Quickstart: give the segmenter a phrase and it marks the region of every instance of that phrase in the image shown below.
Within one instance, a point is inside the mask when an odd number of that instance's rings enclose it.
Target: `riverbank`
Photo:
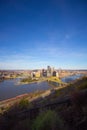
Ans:
[[[54,86],[50,84],[50,88],[51,87],[49,90],[37,91],[32,93],[28,93],[22,94],[12,98],[0,101],[0,108],[3,108],[1,107],[5,108],[10,107],[14,104],[19,102],[20,100],[24,98],[25,100],[26,98],[29,102],[33,102],[35,100],[42,99],[50,95],[55,92],[55,91],[66,87],[66,85],[61,86],[57,87]]]
[[[2,107],[6,108],[5,107],[13,106],[12,105],[18,102],[23,98],[29,99],[27,100],[30,102],[31,102],[38,99],[39,98],[44,98],[49,95],[52,95],[50,94],[54,92],[53,91],[60,89],[66,86],[62,86],[56,87],[50,84],[48,85],[50,85],[50,89],[49,90],[37,91],[32,93],[28,93],[22,94],[12,98],[0,101],[0,109]],[[44,81],[43,80],[43,82],[44,82]]]
[[[47,90],[45,91],[38,91],[33,93],[29,93],[28,95],[28,93],[17,96],[13,98],[8,99],[6,100],[0,101],[0,108],[4,108],[2,109],[8,108],[15,104],[16,103],[17,103],[22,99],[24,99],[22,98],[29,100],[27,101],[31,102],[40,98],[46,97],[47,96],[51,94],[51,90]]]

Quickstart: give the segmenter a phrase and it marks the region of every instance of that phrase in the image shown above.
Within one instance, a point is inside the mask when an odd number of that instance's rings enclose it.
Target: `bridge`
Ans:
[[[48,77],[47,80],[49,83],[53,83],[52,82],[57,84],[61,86],[62,85],[66,85],[66,83],[62,82],[62,80],[57,77]],[[54,86],[55,86],[55,85],[54,84]]]

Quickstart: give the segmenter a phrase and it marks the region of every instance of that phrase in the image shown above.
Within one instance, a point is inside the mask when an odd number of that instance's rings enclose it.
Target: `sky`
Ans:
[[[46,68],[48,64],[49,65],[58,69],[58,68],[67,69],[87,69],[87,0],[0,0],[0,69],[31,69],[35,69]]]

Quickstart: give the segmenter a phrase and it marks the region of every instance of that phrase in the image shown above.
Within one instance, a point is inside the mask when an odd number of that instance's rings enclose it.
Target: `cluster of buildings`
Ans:
[[[26,78],[29,77],[34,78],[47,77],[56,76],[54,77],[59,77],[59,75],[58,71],[55,70],[54,67],[47,66],[47,69],[37,70],[6,70],[8,71],[4,70],[0,71],[0,81],[2,81],[4,79],[9,79],[13,78],[22,77]]]
[[[47,77],[51,77],[52,76],[61,78],[64,77],[77,74],[83,74],[87,75],[87,70],[63,70],[61,69],[55,70],[54,67],[47,66],[47,68],[46,69],[38,70],[0,70],[0,81],[2,81],[4,79],[9,79],[13,78],[22,77],[26,78],[29,77],[34,78]]]
[[[47,70],[44,70],[43,68],[42,72],[42,76],[47,77],[49,77],[54,76],[59,77],[59,76],[58,72],[54,69],[54,67],[47,66]]]
[[[5,79],[11,79],[24,76],[25,72],[24,71],[20,71],[16,70],[18,71],[14,70],[0,70],[0,81],[1,81]]]
[[[54,69],[54,67],[47,66],[47,69],[38,70],[34,71],[31,72],[31,76],[32,78],[37,77],[35,78],[44,77],[51,77],[52,76],[59,77],[59,76],[58,72]]]

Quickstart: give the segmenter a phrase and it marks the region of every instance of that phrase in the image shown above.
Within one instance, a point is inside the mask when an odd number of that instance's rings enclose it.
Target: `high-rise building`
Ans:
[[[53,76],[54,68],[53,66],[51,69],[51,76]]]
[[[51,67],[49,66],[47,66],[47,77],[50,77],[51,75]]]
[[[44,69],[42,69],[42,75],[43,77],[47,77],[47,71]]]
[[[55,77],[59,77],[59,75],[57,71],[53,71],[53,76]]]

